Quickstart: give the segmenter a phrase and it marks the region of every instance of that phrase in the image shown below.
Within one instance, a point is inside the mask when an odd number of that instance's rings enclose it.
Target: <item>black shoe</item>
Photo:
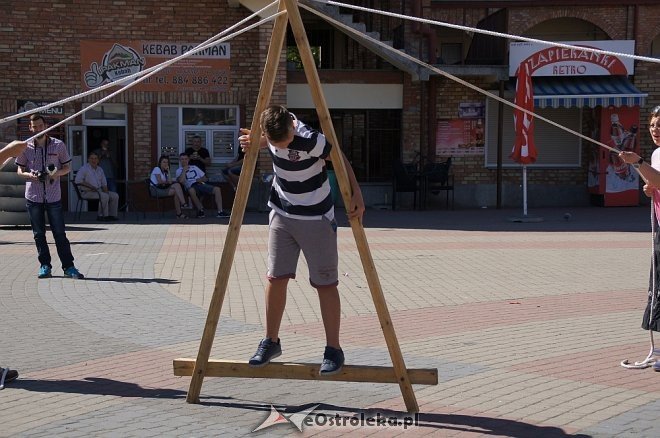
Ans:
[[[106,220],[109,221],[118,221],[118,217],[116,216],[108,216]]]
[[[344,355],[342,349],[336,349],[330,346],[326,346],[325,348],[323,360],[320,369],[319,374],[322,376],[327,376],[336,374],[340,372],[344,364]]]
[[[220,211],[219,210],[216,216],[218,218],[229,218],[231,214],[223,210]]]
[[[198,218],[205,218],[205,214],[204,210],[199,210],[196,216]]]
[[[106,222],[108,221],[107,217],[103,216],[97,216],[97,219],[96,220],[100,222]]]
[[[13,381],[17,379],[19,374],[16,370],[12,370],[7,368],[0,368],[0,389],[2,389],[3,388],[5,383],[8,383]]]
[[[259,345],[256,352],[249,361],[249,367],[261,367],[266,365],[273,359],[281,355],[281,349],[280,340],[274,342],[269,338],[263,338]]]

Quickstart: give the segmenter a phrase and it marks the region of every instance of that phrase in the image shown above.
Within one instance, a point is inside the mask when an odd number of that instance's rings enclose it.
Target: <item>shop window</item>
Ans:
[[[660,58],[660,35],[657,35],[653,40],[651,44],[651,51],[650,56],[657,58]]]
[[[100,122],[101,124],[105,121],[126,121],[126,116],[127,110],[125,104],[103,103],[105,104],[98,105],[86,110],[83,114],[83,124],[88,125],[96,124],[93,122]],[[87,104],[83,106],[90,106]]]
[[[385,182],[391,180],[393,165],[393,157],[399,153],[401,145],[401,110],[342,110],[332,109],[331,115],[336,135],[343,151],[350,163],[359,182]],[[320,126],[315,109],[290,109],[300,120],[314,128],[320,131]]]
[[[232,161],[237,153],[240,123],[237,106],[183,106],[163,105],[158,107],[158,141],[160,154],[169,155],[174,162],[178,162],[178,154],[191,146],[193,137],[198,136],[202,139],[202,146],[209,150],[212,160],[212,164],[219,165]]]
[[[538,155],[537,161],[529,167],[581,167],[581,142],[580,138],[538,119],[534,123],[534,137]],[[498,113],[498,102],[489,98],[487,107],[486,154],[486,167],[495,167],[497,163]],[[574,131],[581,132],[582,126],[581,109],[576,107],[570,108],[535,108],[534,112]],[[504,105],[502,143],[504,167],[517,167],[521,166],[509,158],[515,139],[515,133],[513,117],[513,110],[509,105]]]
[[[236,115],[236,108],[232,107],[228,108],[214,108],[192,107],[182,107],[183,119],[183,125],[193,125],[197,126],[202,125],[236,125],[237,116]]]

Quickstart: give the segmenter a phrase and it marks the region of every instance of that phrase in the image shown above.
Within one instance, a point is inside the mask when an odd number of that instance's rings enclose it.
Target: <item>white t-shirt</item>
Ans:
[[[157,185],[161,183],[158,178],[158,175],[160,175],[162,180],[163,180],[163,183],[170,182],[169,179],[168,174],[165,174],[159,166],[157,166],[152,170],[150,178],[152,184]]]
[[[197,180],[206,174],[198,167],[194,165],[189,165],[185,175],[185,183],[186,189],[189,189]],[[183,168],[181,167],[176,170],[176,179],[178,179],[183,172]]]

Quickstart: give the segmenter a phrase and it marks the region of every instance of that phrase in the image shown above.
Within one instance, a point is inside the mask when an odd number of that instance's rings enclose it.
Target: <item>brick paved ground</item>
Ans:
[[[572,209],[572,219],[564,221],[564,210],[539,210],[543,223],[517,223],[506,220],[520,212],[488,210],[411,212],[368,211],[365,221],[370,245],[408,367],[438,367],[440,385],[415,387],[421,410],[418,427],[352,427],[349,420],[356,414],[406,415],[397,385],[206,378],[199,406],[184,402],[190,378],[173,377],[172,358],[196,356],[227,228],[227,221],[179,222],[129,220],[114,224],[79,222],[68,227],[77,266],[89,277],[84,282],[63,279],[57,262],[55,279],[37,280],[36,253],[29,228],[1,228],[0,364],[19,369],[21,378],[0,392],[0,436],[296,436],[300,433],[289,423],[250,433],[275,408],[291,413],[320,404],[316,412],[339,416],[347,426],[305,427],[304,436],[342,436],[395,435],[555,437],[572,436],[615,437],[650,437],[660,435],[660,372],[624,370],[618,363],[625,358],[640,360],[648,352],[648,335],[639,328],[647,280],[650,251],[649,214],[648,208]],[[212,357],[247,360],[263,334],[266,214],[246,214]],[[340,231],[340,259],[344,349],[350,364],[389,365],[390,361],[353,240],[345,221]],[[318,303],[301,262],[297,280],[291,282],[282,332],[283,361],[319,361],[324,343]]]

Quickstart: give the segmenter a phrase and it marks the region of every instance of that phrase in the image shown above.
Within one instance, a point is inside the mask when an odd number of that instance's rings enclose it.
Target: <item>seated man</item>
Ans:
[[[179,158],[180,166],[176,172],[176,181],[182,184],[187,190],[191,197],[193,203],[198,210],[197,217],[201,218],[205,217],[204,209],[199,199],[200,195],[213,195],[217,209],[217,213],[216,217],[221,218],[227,218],[231,215],[222,209],[222,197],[220,188],[207,183],[208,179],[203,171],[198,167],[189,163],[191,158],[184,152],[180,154]]]
[[[97,221],[117,221],[117,217],[118,203],[119,197],[117,193],[108,190],[107,183],[103,170],[99,165],[99,157],[94,151],[88,155],[88,163],[82,166],[78,171],[76,175],[75,182],[79,187],[81,192],[81,196],[85,199],[99,200],[99,209]]]

